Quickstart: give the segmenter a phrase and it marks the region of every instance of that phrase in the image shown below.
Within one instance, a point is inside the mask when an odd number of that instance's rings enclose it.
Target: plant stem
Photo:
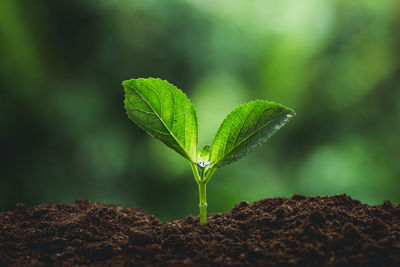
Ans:
[[[211,168],[208,172],[205,178],[204,177],[204,182],[207,184],[213,175],[216,170],[216,168]]]
[[[200,225],[203,225],[207,223],[207,211],[206,190],[206,185],[209,181],[214,173],[216,169],[217,168],[213,168],[209,169],[207,173],[205,173],[205,169],[201,169],[200,172],[200,176],[198,170],[198,169],[195,163],[191,162],[191,166],[193,173],[195,179],[198,185],[199,191],[199,200],[200,221]]]
[[[194,163],[190,163],[192,169],[193,175],[197,183],[199,183],[201,178],[200,178],[196,165]]]
[[[203,181],[202,181],[198,183],[199,191],[199,198],[200,202],[199,202],[200,220],[200,225],[203,225],[207,223],[207,211],[206,192],[206,183]]]

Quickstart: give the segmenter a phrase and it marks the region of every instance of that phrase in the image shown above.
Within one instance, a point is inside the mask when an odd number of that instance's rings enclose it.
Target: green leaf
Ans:
[[[125,90],[125,98],[124,102],[126,111],[130,119],[150,135],[158,139],[184,157],[195,163],[197,156],[197,145],[198,127],[196,114],[193,105],[184,93],[173,85],[161,79],[149,78],[147,79],[141,78],[137,79],[126,80],[122,83]]]
[[[214,140],[210,159],[213,163],[212,167],[221,167],[230,163],[244,156],[262,144],[288,121],[296,113],[291,109],[276,103],[261,100],[257,100],[240,106],[230,113],[223,122],[218,131]]]
[[[198,160],[199,162],[204,161],[208,161],[210,156],[211,148],[212,147],[208,144],[206,145],[205,145],[199,150],[198,155]]]
[[[200,149],[198,153],[198,156],[196,164],[201,168],[205,168],[211,164],[213,162],[209,161],[211,150],[211,148],[209,144],[207,144]]]

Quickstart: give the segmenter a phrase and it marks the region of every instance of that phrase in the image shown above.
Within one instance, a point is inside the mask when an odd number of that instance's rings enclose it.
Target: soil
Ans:
[[[103,204],[80,199],[71,204],[56,204],[52,203],[30,208],[18,203],[15,211],[0,213],[0,266],[131,266],[161,265],[166,266],[247,266],[251,265],[266,266],[274,265],[349,266],[400,266],[400,206],[387,201],[379,206],[368,206],[345,195],[340,195],[329,197],[307,197],[295,194],[292,198],[273,198],[261,200],[250,204],[244,201],[234,207],[229,213],[217,214],[209,216],[207,225],[200,227],[198,217],[190,216],[182,220],[162,223],[155,217],[145,215],[142,209]]]

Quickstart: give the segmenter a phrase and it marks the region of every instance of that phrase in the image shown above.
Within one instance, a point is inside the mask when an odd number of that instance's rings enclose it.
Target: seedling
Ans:
[[[200,225],[206,224],[207,220],[206,186],[217,169],[233,162],[244,156],[262,144],[288,121],[296,113],[291,109],[279,104],[262,100],[256,100],[240,106],[231,112],[223,122],[217,132],[212,146],[206,145],[197,151],[198,139],[198,127],[196,113],[193,105],[184,93],[175,86],[164,80],[152,78],[141,78],[123,81],[122,85],[125,90],[125,96],[124,105],[129,118],[142,129],[162,142],[188,160],[199,189],[199,195]]]

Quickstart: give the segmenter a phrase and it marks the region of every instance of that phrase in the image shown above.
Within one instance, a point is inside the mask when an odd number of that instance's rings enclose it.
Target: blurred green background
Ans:
[[[195,105],[199,122],[200,145],[211,142],[216,131],[225,116],[238,105],[258,98],[279,102],[295,109],[298,115],[259,149],[243,159],[217,171],[207,188],[209,212],[225,212],[241,200],[253,201],[274,196],[290,196],[295,193],[318,195],[346,193],[368,204],[380,204],[383,200],[400,201],[400,32],[400,8],[398,0],[325,0],[274,1],[270,0],[236,1],[186,0],[139,0],[133,1],[111,0],[34,1],[2,0],[0,7],[0,211],[12,210],[17,202],[35,205],[47,202],[69,202],[82,198],[109,203],[141,207],[149,214],[155,214],[164,221],[199,213],[197,186],[186,161],[161,143],[146,135],[127,118],[123,106],[122,80],[141,77],[159,77],[167,80],[184,90]]]

